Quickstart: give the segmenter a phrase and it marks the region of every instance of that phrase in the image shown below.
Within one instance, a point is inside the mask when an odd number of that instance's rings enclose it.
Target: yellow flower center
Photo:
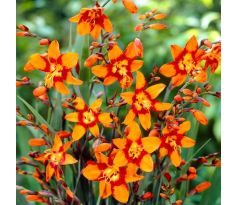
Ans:
[[[123,61],[115,62],[113,65],[112,72],[115,73],[117,72],[118,73],[122,76],[126,76],[127,75],[127,71],[128,61],[126,60],[121,60]]]
[[[46,74],[45,79],[45,86],[49,88],[51,88],[53,86],[54,82],[54,77],[60,77],[62,76],[62,72],[63,68],[62,65],[59,64],[55,65],[52,64],[50,70],[50,72]]]
[[[141,153],[143,150],[143,148],[135,142],[133,142],[130,147],[128,151],[129,156],[134,159],[139,157]]]
[[[119,168],[115,166],[111,166],[113,167],[109,167],[106,169],[105,170],[103,173],[103,176],[106,182],[109,183],[112,181],[114,182],[118,180],[119,178]]]
[[[91,111],[87,111],[83,113],[83,120],[85,124],[89,124],[95,120],[95,117],[92,111],[90,110]]]
[[[179,151],[179,153],[181,149],[179,145],[177,145],[176,141],[177,137],[174,135],[172,136],[170,136],[166,138],[166,143],[170,145],[173,149]]]
[[[51,154],[50,161],[55,164],[58,165],[60,162],[62,158],[62,154],[60,151],[59,153],[55,153]]]
[[[189,72],[195,68],[195,63],[191,54],[189,53],[185,55],[181,61],[180,59],[179,65],[179,69],[182,70],[186,70],[187,73],[191,73]]]
[[[143,108],[147,110],[149,110],[151,106],[151,102],[145,94],[146,93],[142,92],[137,95],[136,96],[135,106],[137,110],[141,110]]]

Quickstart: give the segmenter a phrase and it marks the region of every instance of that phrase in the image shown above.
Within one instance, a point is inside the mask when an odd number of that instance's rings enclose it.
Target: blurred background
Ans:
[[[172,60],[170,52],[170,44],[177,44],[183,47],[191,36],[195,35],[199,41],[206,38],[213,42],[220,40],[220,0],[134,0],[139,9],[139,13],[134,15],[130,14],[124,7],[120,1],[116,4],[110,3],[106,5],[105,13],[110,19],[114,26],[114,33],[122,35],[118,42],[120,47],[124,49],[129,42],[134,40],[137,34],[134,30],[135,26],[140,23],[138,16],[151,9],[158,9],[159,13],[165,13],[169,16],[160,22],[168,25],[168,29],[159,31],[147,30],[142,33],[140,37],[144,47],[144,65],[141,71],[148,77],[154,64],[159,66]],[[56,39],[60,42],[61,50],[66,52],[69,47],[69,40],[71,35],[73,42],[72,50],[79,53],[81,57],[81,69],[83,70],[83,61],[88,56],[89,52],[84,44],[89,40],[85,38],[76,37],[76,25],[68,23],[68,18],[77,14],[82,7],[89,7],[93,6],[95,1],[91,0],[59,0],[55,1],[43,0],[17,0],[17,11],[16,16],[17,24],[23,24],[30,28],[31,31],[42,37],[50,38],[51,40]],[[210,142],[195,156],[201,156],[216,152],[220,152],[221,141],[220,130],[220,100],[210,96],[206,96],[212,107],[205,108],[201,106],[199,107],[205,113],[209,120],[208,126],[196,126],[187,135],[191,137],[197,136],[197,144],[193,150],[183,152],[183,156],[186,160],[210,138]],[[216,205],[220,204],[220,168],[204,168],[199,171],[199,176],[191,185],[191,187],[205,180],[212,180],[212,187],[201,195],[190,197],[190,199],[186,200],[185,205],[201,204],[202,205]],[[34,82],[38,82],[42,77],[42,73],[35,71],[28,73],[24,72],[23,68],[30,55],[34,53],[42,53],[46,52],[46,47],[40,46],[37,40],[33,38],[17,38],[17,66],[16,71],[17,79],[28,75]],[[37,132],[23,127],[17,127],[17,159],[26,155],[32,149],[28,146],[27,142],[32,136],[37,137]],[[47,106],[33,99],[32,91],[33,87],[29,86],[17,88],[17,94],[23,98],[32,105],[45,117],[47,113]],[[17,175],[17,184],[21,185],[32,190],[38,190],[39,186],[34,180],[29,177]],[[220,78],[221,70],[219,67],[215,74],[209,76],[210,81],[213,86],[213,90],[220,91]],[[22,205],[27,203],[23,197],[17,193],[17,200],[16,204]],[[112,96],[118,84],[108,90],[108,97]],[[28,113],[20,101],[17,100],[17,104],[21,107],[23,112]],[[196,124],[195,120],[189,114],[188,118]],[[100,87],[95,86],[95,92],[100,91]],[[163,78],[160,80],[168,83],[168,79]],[[121,115],[124,115],[126,111],[121,111]],[[99,0],[100,4],[106,0]],[[25,167],[26,171],[32,169]]]

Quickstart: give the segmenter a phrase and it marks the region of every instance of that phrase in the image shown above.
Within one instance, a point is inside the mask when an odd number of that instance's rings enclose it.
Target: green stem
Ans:
[[[111,0],[107,0],[101,7],[105,7]]]

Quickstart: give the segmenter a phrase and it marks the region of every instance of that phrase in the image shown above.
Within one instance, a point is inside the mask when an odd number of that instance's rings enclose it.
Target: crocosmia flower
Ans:
[[[164,90],[165,86],[165,84],[159,83],[146,88],[146,81],[144,76],[141,72],[137,71],[136,87],[134,92],[127,92],[121,93],[121,96],[127,104],[131,105],[130,109],[123,123],[128,124],[135,119],[137,115],[141,124],[144,129],[148,130],[151,126],[151,116],[150,111],[157,111],[155,112],[164,111],[170,109],[171,105],[170,103],[163,103],[158,100],[156,100],[156,97]]]
[[[144,61],[140,60],[136,60],[136,57],[142,57],[143,55],[143,47],[139,39],[135,39],[135,41],[129,44],[124,52],[121,50],[117,44],[115,44],[108,50],[108,54],[109,62],[108,64],[94,66],[92,69],[93,74],[100,78],[104,78],[104,85],[109,85],[117,81],[119,81],[121,87],[124,88],[128,88],[132,85],[133,79],[132,72],[139,70],[142,66]]]
[[[72,76],[71,69],[77,65],[78,61],[78,54],[76,53],[70,52],[63,54],[60,53],[59,44],[57,40],[53,40],[49,46],[47,55],[35,54],[32,55],[29,60],[27,64],[28,65],[24,67],[28,70],[29,66],[46,73],[44,80],[45,84],[46,87],[49,88],[53,87],[54,88],[59,92],[66,95],[69,94],[69,89],[65,86],[64,82],[75,85],[81,85],[82,81]]]
[[[211,50],[212,51],[207,52],[203,57],[204,60],[206,60],[205,67],[206,70],[210,65],[211,69],[211,72],[214,73],[219,65],[221,60],[221,44],[220,42],[213,45],[213,46]]]
[[[103,29],[107,32],[111,33],[113,31],[113,27],[110,21],[107,16],[103,13],[103,8],[97,5],[95,7],[91,8],[82,8],[79,14],[70,18],[69,21],[75,23],[77,23],[77,32],[81,35],[83,35],[90,34],[95,40],[96,38],[97,40],[101,33],[102,28]]]
[[[189,148],[194,146],[195,145],[195,141],[189,137],[185,136],[185,132],[187,132],[190,128],[190,121],[186,121],[181,124],[180,124],[178,129],[168,129],[166,126],[162,131],[161,142],[159,150],[159,157],[161,158],[167,155],[168,155],[173,165],[177,167],[180,166],[181,162],[181,148]]]
[[[57,135],[56,135],[54,140],[54,144],[52,148],[47,150],[40,156],[35,158],[35,160],[46,162],[48,162],[48,163],[46,167],[46,181],[48,182],[52,177],[55,174],[56,179],[59,180],[61,179],[61,176],[63,172],[61,165],[64,165],[73,164],[77,162],[77,160],[69,154],[66,153],[66,152],[70,147],[72,143],[71,141],[67,142],[68,143],[63,144],[59,136]]]
[[[78,97],[73,101],[76,111],[77,112],[70,113],[65,116],[65,119],[71,122],[75,122],[78,124],[74,127],[72,135],[74,141],[78,140],[85,134],[87,129],[89,129],[90,133],[96,137],[100,136],[99,135],[99,130],[98,123],[102,123],[104,126],[109,127],[112,120],[110,116],[110,113],[102,113],[100,112],[100,108],[102,103],[102,99],[98,99],[95,101],[88,107],[85,103],[82,98]]]
[[[99,183],[99,194],[101,198],[105,199],[111,195],[117,200],[122,203],[126,203],[129,198],[129,188],[127,183],[138,181],[144,178],[136,173],[137,169],[132,163],[126,167],[124,162],[121,164],[120,162],[116,162],[114,158],[115,156],[115,152],[112,152],[108,157],[101,153],[96,154],[97,159],[97,163],[93,161],[88,161],[87,166],[82,170],[82,174],[89,180],[98,181]]]
[[[113,139],[113,144],[120,149],[117,153],[115,157],[114,161],[120,161],[126,163],[132,163],[134,164],[142,170],[146,172],[150,172],[152,171],[154,166],[151,154],[153,152],[158,148],[161,142],[159,138],[154,136],[150,136],[142,138],[141,136],[141,132],[138,124],[134,121],[128,126],[129,130],[128,134],[126,138],[117,138]]]
[[[172,45],[171,48],[172,57],[175,60],[167,64],[162,65],[159,70],[161,74],[167,77],[171,77],[172,79],[172,86],[176,87],[182,84],[183,84],[187,77],[187,76],[191,76],[192,77],[198,82],[205,82],[207,79],[207,75],[205,71],[200,64],[201,64],[202,58],[203,54],[204,56],[205,51],[198,48],[197,38],[194,35],[187,43],[184,49],[177,45]]]

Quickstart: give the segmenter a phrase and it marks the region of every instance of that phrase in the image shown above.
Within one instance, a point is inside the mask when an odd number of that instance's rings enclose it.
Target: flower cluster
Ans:
[[[195,36],[190,37],[184,48],[177,45],[171,45],[171,52],[173,60],[160,66],[153,67],[150,74],[150,79],[142,72],[144,51],[143,42],[139,38],[131,39],[124,51],[120,48],[118,40],[120,36],[113,33],[113,25],[108,16],[104,13],[105,6],[110,0],[101,5],[97,2],[93,8],[82,8],[76,16],[71,17],[69,21],[77,24],[77,32],[80,36],[91,35],[89,49],[92,53],[84,59],[80,58],[83,53],[71,52],[60,53],[58,40],[44,39],[31,32],[29,28],[24,25],[18,25],[17,36],[32,38],[39,37],[41,46],[47,46],[46,53],[31,55],[23,70],[27,72],[43,72],[42,81],[36,83],[28,77],[23,77],[16,82],[17,88],[28,86],[34,86],[32,96],[44,103],[48,110],[48,119],[44,119],[38,111],[23,98],[19,97],[22,102],[33,114],[24,114],[19,106],[17,109],[17,126],[22,126],[39,132],[41,137],[30,139],[28,143],[32,148],[40,148],[28,153],[29,157],[23,157],[17,161],[17,173],[23,175],[30,175],[41,185],[42,191],[32,191],[21,186],[17,187],[22,195],[26,195],[26,200],[50,204],[84,204],[85,198],[77,192],[88,191],[92,195],[98,194],[100,198],[105,199],[111,196],[121,203],[132,203],[133,199],[137,205],[140,201],[151,200],[155,197],[168,201],[172,204],[182,204],[186,198],[204,191],[212,185],[206,180],[190,190],[185,198],[176,198],[175,190],[177,184],[196,179],[198,174],[197,170],[198,166],[220,166],[219,154],[215,153],[197,158],[183,159],[183,148],[193,148],[199,139],[194,136],[187,137],[187,132],[195,127],[188,115],[193,116],[202,125],[208,124],[208,120],[204,113],[195,105],[200,104],[209,107],[210,103],[204,98],[204,94],[220,97],[220,92],[214,91],[208,81],[208,75],[215,73],[220,63],[221,42],[202,41],[200,46]],[[140,15],[139,19],[145,22],[136,27],[136,31],[142,32],[147,29],[161,30],[167,27],[163,24],[150,22],[164,19],[166,15],[153,10]],[[132,0],[122,0],[123,6],[132,13],[138,12],[138,8]],[[148,175],[152,177],[155,182],[153,188],[143,185],[149,192],[139,190]],[[78,79],[83,69],[91,73],[93,77]],[[72,172],[73,186],[68,184],[66,173],[69,168]],[[20,165],[28,165],[36,168],[33,173],[21,169]],[[109,96],[107,92],[113,86],[119,86],[113,97]],[[58,116],[56,127],[52,124],[51,115]],[[170,79],[170,85],[163,82],[163,76]],[[51,93],[56,91],[60,97],[56,99]],[[174,175],[172,170],[177,170],[178,174]],[[83,62],[84,68],[78,67]],[[98,192],[94,185],[98,184]],[[98,91],[93,91],[96,86]]]

